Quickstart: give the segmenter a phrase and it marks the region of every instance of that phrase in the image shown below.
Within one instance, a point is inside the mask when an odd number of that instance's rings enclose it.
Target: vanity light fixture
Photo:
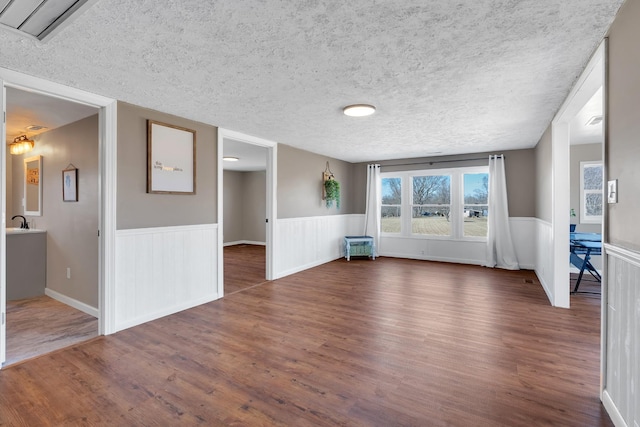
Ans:
[[[374,114],[376,110],[375,106],[367,104],[352,104],[354,105],[349,105],[343,108],[343,111],[345,115],[353,117],[361,117],[368,116]]]
[[[235,162],[239,160],[239,158],[237,157],[226,156],[222,158],[224,161]]]
[[[15,138],[13,142],[9,144],[9,148],[10,154],[14,155],[18,155],[26,153],[34,149],[34,141],[29,139],[28,139],[26,135],[22,135]]]

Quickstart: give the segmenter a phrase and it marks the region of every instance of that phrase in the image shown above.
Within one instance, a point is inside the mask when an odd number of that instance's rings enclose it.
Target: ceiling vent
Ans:
[[[36,38],[41,41],[45,41],[49,39],[96,2],[98,0],[0,0],[0,24],[4,27]]]

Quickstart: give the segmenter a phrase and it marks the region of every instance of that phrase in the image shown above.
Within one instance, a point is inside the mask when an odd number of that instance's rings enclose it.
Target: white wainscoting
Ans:
[[[218,227],[216,223],[203,225],[183,226],[120,230],[116,231],[115,304],[115,327],[116,331],[130,327],[189,308],[217,299],[217,239]]]
[[[609,244],[604,244],[607,263],[606,308],[607,312],[606,327],[606,368],[604,402],[617,426],[623,425],[636,427],[640,425],[640,253],[634,252]]]
[[[278,219],[275,224],[276,244],[274,251],[277,255],[274,277],[279,278],[329,262],[344,256],[344,235],[359,235],[363,234],[364,215],[358,214],[352,214],[282,219]]]
[[[535,259],[535,272],[550,302],[553,304],[555,295],[555,291],[553,285],[554,270],[553,247],[553,236],[551,223],[536,218],[536,233],[531,243],[535,245],[536,254]],[[567,264],[569,261],[568,252],[565,258]]]
[[[384,236],[379,246],[379,251],[381,256],[449,262],[479,265],[484,265],[486,261],[486,241],[480,241],[458,240]],[[521,268],[535,270],[535,257],[536,219],[525,217],[511,217],[510,226],[516,255]]]

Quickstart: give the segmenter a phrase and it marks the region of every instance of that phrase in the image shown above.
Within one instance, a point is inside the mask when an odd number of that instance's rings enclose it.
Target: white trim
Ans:
[[[159,310],[155,312],[149,313],[121,322],[117,322],[117,331],[119,331],[136,326],[173,314],[204,304],[214,301],[219,297],[211,295],[181,303],[162,310]]]
[[[117,202],[117,102],[114,101],[103,107],[99,122],[101,140],[100,145],[100,160],[101,172],[99,176],[100,208],[100,262],[99,266],[100,276],[99,309],[100,307],[99,328],[99,334],[110,334],[116,332],[115,319],[116,306],[115,289],[116,242],[115,238],[117,214],[116,206]]]
[[[607,390],[605,389],[602,393],[602,402],[609,416],[616,427],[628,427],[622,416],[618,410]]]
[[[598,47],[557,113],[552,122],[552,232],[553,270],[553,298],[552,302],[553,306],[569,308],[570,304],[569,288],[566,284],[566,280],[569,274],[569,265],[566,261],[569,227],[569,194],[570,190],[569,175],[569,144],[570,134],[569,123],[604,83],[605,41],[598,46]]]
[[[46,295],[58,301],[67,305],[83,312],[96,318],[100,317],[98,308],[94,307],[60,293],[49,288],[45,288],[45,295]]]
[[[605,243],[604,246],[606,255],[613,256],[622,260],[636,267],[640,268],[640,253],[629,250],[609,243]]]
[[[6,158],[7,150],[5,148],[0,151],[0,217],[0,255],[0,294],[0,368],[6,360],[6,254],[6,175]],[[0,147],[7,147],[5,139],[6,139],[5,120],[6,105],[5,101],[6,91],[4,83],[0,74]]]
[[[219,229],[219,224],[212,224],[181,225],[177,226],[155,227],[127,229],[116,230],[116,237],[136,236],[161,233],[179,232],[194,231],[215,229]]]
[[[262,242],[245,240],[238,240],[240,241],[236,241],[224,243],[224,247],[246,244],[247,245],[253,245],[266,246],[266,242]]]

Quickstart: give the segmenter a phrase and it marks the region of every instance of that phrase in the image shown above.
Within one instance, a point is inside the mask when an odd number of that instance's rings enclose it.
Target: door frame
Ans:
[[[570,308],[570,292],[567,283],[569,272],[568,254],[569,250],[569,198],[570,194],[569,167],[570,122],[582,108],[593,96],[599,88],[603,87],[603,114],[606,119],[606,107],[604,101],[606,97],[606,88],[604,83],[606,43],[605,39],[596,50],[552,122],[552,173],[553,177],[552,206],[553,264],[553,298],[552,305],[565,308]],[[606,144],[604,140],[603,151]],[[605,237],[603,233],[603,242]]]
[[[607,83],[608,77],[608,40],[606,37],[596,49],[585,68],[552,122],[552,155],[553,195],[552,222],[554,273],[553,277],[554,297],[553,306],[570,308],[570,289],[568,285],[569,269],[568,255],[569,237],[569,206],[570,186],[569,177],[570,123],[572,119],[601,87],[602,91],[603,120],[602,137],[602,161],[605,168],[603,176],[604,181],[607,176],[606,164],[608,111],[607,107],[608,91]],[[607,325],[607,256],[603,246],[602,255],[601,301],[600,362],[600,397],[602,399],[606,377],[607,343],[606,337]],[[603,215],[601,231],[603,245],[607,240],[607,209],[603,207]],[[603,197],[603,203],[607,202]]]
[[[267,148],[266,193],[266,273],[266,280],[272,280],[276,278],[276,255],[274,250],[277,246],[276,241],[275,224],[277,217],[277,143],[269,140],[218,127],[218,145],[217,180],[218,184],[217,193],[218,249],[218,297],[224,297],[224,259],[223,254],[224,238],[223,234],[224,228],[224,197],[223,174],[223,154],[224,140],[228,139]]]
[[[6,147],[6,87],[20,89],[91,106],[99,109],[99,229],[95,231],[99,234],[99,270],[98,281],[99,295],[98,299],[99,327],[99,334],[103,335],[115,332],[115,241],[116,219],[117,157],[117,101],[113,99],[35,77],[11,70],[0,68],[0,104],[2,108],[0,143],[2,147]],[[0,255],[0,366],[6,359],[6,257]],[[6,255],[6,149],[0,150],[0,211],[1,215],[0,228],[0,253]]]

